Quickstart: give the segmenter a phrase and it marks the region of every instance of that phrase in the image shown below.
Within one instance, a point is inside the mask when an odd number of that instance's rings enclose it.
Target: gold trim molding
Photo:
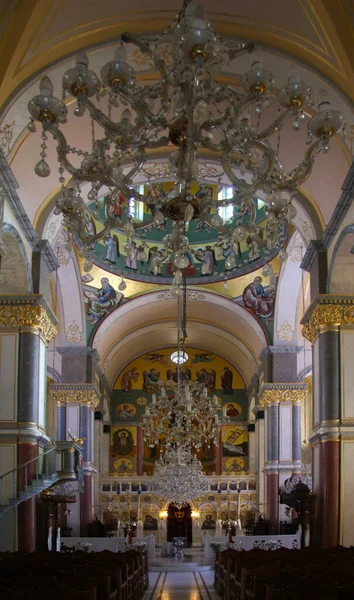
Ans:
[[[318,335],[327,331],[338,331],[341,325],[354,325],[354,296],[315,295],[316,296],[305,314],[301,322],[303,324],[302,335],[309,341],[313,343]]]
[[[5,327],[19,327],[32,328],[40,332],[44,337],[47,344],[57,335],[57,327],[58,322],[53,312],[45,299],[42,295],[31,295],[17,296],[0,296],[0,328]]]
[[[100,406],[101,401],[99,392],[94,384],[52,384],[50,387],[54,401],[59,405],[70,405],[74,404],[81,405],[88,405],[95,410]]]
[[[259,404],[260,408],[265,409],[272,405],[277,405],[285,403],[290,404],[301,404],[305,399],[308,386],[307,384],[281,383],[269,383],[262,386],[259,396]]]

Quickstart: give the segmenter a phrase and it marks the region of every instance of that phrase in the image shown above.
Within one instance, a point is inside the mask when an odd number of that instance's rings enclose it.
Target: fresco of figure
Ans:
[[[105,261],[113,265],[116,265],[116,261],[119,255],[120,255],[119,250],[119,241],[117,236],[112,236],[105,236],[104,243],[106,247],[106,256]]]
[[[204,251],[201,247],[195,253],[195,257],[198,261],[202,263],[201,270],[201,275],[212,275],[214,271],[214,267],[216,264],[215,255],[213,250],[211,246],[206,246]]]
[[[275,302],[275,298],[271,292],[266,292],[262,284],[262,277],[257,276],[252,283],[247,286],[246,287],[243,292],[243,301],[246,308],[254,313],[257,318],[265,318],[266,320],[273,315]]]
[[[224,374],[221,375],[221,384],[223,391],[224,394],[228,395],[233,394],[233,389],[232,385],[233,381],[233,374],[231,370],[226,366],[224,368]]]
[[[136,367],[132,367],[123,373],[121,380],[121,387],[122,391],[126,394],[130,394],[134,383],[138,381],[139,374],[138,373]]]
[[[135,271],[138,270],[138,256],[139,250],[135,241],[131,241],[131,247],[129,251],[129,254],[127,254],[125,264],[126,267]]]
[[[109,278],[103,277],[101,280],[102,288],[90,295],[90,303],[88,313],[88,317],[91,323],[95,323],[99,321],[105,317],[117,304],[116,299],[116,292],[109,282]]]
[[[162,265],[163,261],[167,259],[167,251],[162,249],[160,251],[157,246],[149,248],[148,263],[149,271],[155,275],[162,275]]]

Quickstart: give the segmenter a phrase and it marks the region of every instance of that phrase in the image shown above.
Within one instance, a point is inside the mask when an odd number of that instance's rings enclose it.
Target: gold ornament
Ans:
[[[283,384],[266,384],[262,387],[259,399],[259,404],[262,409],[264,409],[271,405],[285,403],[298,404],[302,403],[305,399],[307,388],[307,384],[297,384],[285,383]]]
[[[48,344],[55,336],[57,332],[57,320],[55,316],[52,312],[46,301],[42,295],[29,295],[27,296],[16,296],[12,297],[4,296],[0,297],[0,327],[32,327],[41,331]]]
[[[63,384],[53,384],[51,387],[54,401],[58,404],[63,405],[71,404],[88,405],[95,409],[99,408],[100,402],[100,397],[94,385],[86,384],[69,385]]]
[[[323,295],[317,295],[305,315],[301,322],[304,326],[302,330],[302,335],[308,340],[313,343],[317,334],[321,332],[321,329],[332,326],[339,327],[344,324],[354,324],[354,297]]]

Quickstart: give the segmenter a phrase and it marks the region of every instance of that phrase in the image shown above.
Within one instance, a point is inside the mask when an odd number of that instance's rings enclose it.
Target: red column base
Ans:
[[[89,475],[84,475],[84,492],[80,496],[80,533],[81,537],[85,537],[89,535],[90,531],[89,531],[91,523],[93,522],[93,478]]]
[[[267,523],[267,532],[269,535],[278,534],[279,524],[279,477],[278,473],[268,473],[265,478],[266,490],[266,507],[265,516]]]

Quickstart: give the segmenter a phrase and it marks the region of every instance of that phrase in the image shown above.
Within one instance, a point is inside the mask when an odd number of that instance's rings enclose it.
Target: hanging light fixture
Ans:
[[[132,33],[124,33],[112,59],[102,67],[100,78],[90,69],[87,55],[83,51],[76,57],[76,65],[65,72],[62,81],[63,100],[56,98],[49,77],[41,78],[40,93],[29,102],[30,119],[29,130],[35,131],[35,120],[42,124],[42,140],[40,158],[34,169],[38,176],[45,177],[50,174],[47,153],[48,133],[56,140],[61,191],[56,202],[56,213],[63,215],[63,223],[69,233],[77,236],[86,247],[107,235],[113,229],[121,230],[127,237],[127,248],[135,238],[143,240],[147,231],[161,227],[166,219],[175,225],[163,241],[166,251],[172,253],[174,266],[181,269],[187,266],[189,241],[186,231],[186,224],[196,221],[217,233],[217,243],[236,250],[240,240],[250,239],[267,253],[279,251],[285,243],[288,223],[297,213],[291,201],[299,187],[309,177],[317,154],[328,151],[330,139],[343,131],[344,119],[341,113],[332,109],[327,100],[320,102],[317,113],[313,110],[312,89],[295,74],[290,76],[287,84],[276,93],[272,74],[257,59],[241,77],[239,84],[231,85],[221,82],[217,76],[227,65],[246,53],[252,53],[255,46],[222,39],[214,30],[200,5],[187,1],[180,12],[160,37],[139,37]],[[140,193],[134,187],[135,176],[144,170],[150,151],[168,151],[172,187],[166,195],[153,198]],[[68,113],[65,97],[76,100],[74,113],[91,133],[91,149],[72,147],[63,132]],[[233,193],[226,199],[212,199],[206,188],[196,199],[191,190],[196,183],[202,191],[205,184],[200,168],[205,155],[217,165],[215,182],[230,185]],[[160,76],[156,83],[137,83],[134,69],[129,65],[128,50],[134,45],[155,67]],[[308,138],[301,161],[287,171],[282,161],[282,147],[291,144],[306,119]],[[105,215],[104,226],[96,233],[89,232],[86,203],[95,203],[100,193],[106,193],[104,207]],[[129,214],[129,201],[135,199],[144,203],[151,218],[138,221]],[[256,195],[264,199],[265,205],[260,221],[255,202]],[[224,220],[220,214],[221,207],[233,207],[230,216]],[[72,175],[72,182],[65,188],[64,171]],[[82,197],[82,184],[90,184],[86,199]],[[232,269],[232,255],[225,267]],[[285,128],[290,141],[281,134]]]
[[[163,458],[156,460],[151,486],[151,489],[162,497],[165,501],[178,507],[178,509],[203,493],[210,489],[208,478],[203,474],[201,462],[191,453],[189,449],[182,447],[170,447],[166,452]]]
[[[217,446],[219,442],[219,436],[221,425],[229,422],[226,412],[226,407],[222,407],[217,396],[209,397],[207,389],[204,382],[191,383],[188,379],[187,371],[182,367],[184,360],[177,360],[177,382],[169,381],[161,389],[159,394],[152,394],[152,402],[146,406],[141,422],[144,441],[153,447],[158,445],[163,448],[170,448],[179,447],[200,449],[205,442],[209,447],[213,443]],[[176,284],[175,279],[172,284],[177,293],[177,345],[176,356],[181,358],[187,355],[184,346],[187,339],[186,322],[186,304],[187,294],[185,277],[181,283]]]

